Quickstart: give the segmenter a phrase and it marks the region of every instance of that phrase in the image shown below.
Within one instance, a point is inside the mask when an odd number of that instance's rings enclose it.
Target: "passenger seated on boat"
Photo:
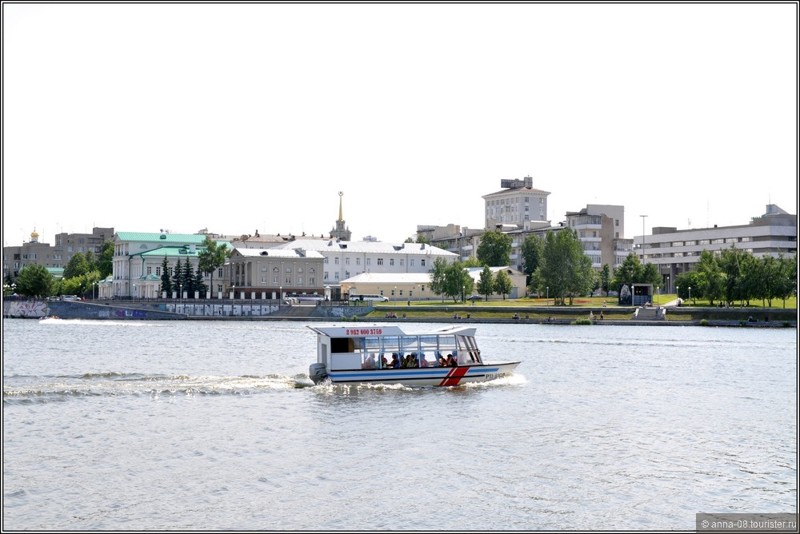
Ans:
[[[362,366],[363,369],[374,369],[376,365],[375,356],[374,354],[370,354],[363,363]]]
[[[410,352],[405,358],[403,362],[403,367],[406,368],[414,368],[418,367],[416,358],[414,354]]]
[[[394,368],[400,368],[401,366],[401,361],[400,363],[399,357],[397,353],[393,353],[392,356],[392,360],[390,364],[389,363],[389,367]]]
[[[382,368],[389,368],[390,366],[390,365],[385,355],[381,355],[381,360]]]
[[[429,362],[427,361],[425,356],[423,352],[420,357],[420,367],[429,367]]]
[[[446,366],[456,367],[457,363],[455,359],[453,358],[452,354],[448,354],[447,357],[446,362]]]
[[[437,361],[436,366],[442,367],[447,366],[447,363],[444,357],[440,354]]]

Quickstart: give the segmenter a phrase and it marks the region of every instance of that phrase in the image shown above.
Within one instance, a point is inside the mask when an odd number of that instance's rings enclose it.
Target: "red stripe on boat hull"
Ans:
[[[440,386],[456,386],[460,381],[467,373],[469,371],[469,367],[466,366],[462,367],[456,367],[452,369],[439,385]]]

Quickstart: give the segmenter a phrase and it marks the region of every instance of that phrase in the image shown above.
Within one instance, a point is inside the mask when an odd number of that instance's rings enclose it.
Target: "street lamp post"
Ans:
[[[688,289],[688,297],[690,301],[691,299],[691,286],[689,286]]]
[[[547,286],[546,289],[546,304],[549,305],[549,286]]]
[[[644,258],[645,236],[645,219],[649,216],[647,215],[640,215],[640,217],[642,217],[643,230],[642,231],[642,241],[641,245],[642,249],[642,263],[644,263]]]

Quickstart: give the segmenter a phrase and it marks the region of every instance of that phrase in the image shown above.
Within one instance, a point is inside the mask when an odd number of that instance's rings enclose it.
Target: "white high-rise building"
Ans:
[[[482,197],[485,201],[485,229],[490,230],[505,226],[515,226],[519,228],[526,227],[530,221],[547,221],[547,197],[549,192],[533,188],[532,177],[527,176],[522,180],[501,180],[501,190],[494,193],[487,194]]]

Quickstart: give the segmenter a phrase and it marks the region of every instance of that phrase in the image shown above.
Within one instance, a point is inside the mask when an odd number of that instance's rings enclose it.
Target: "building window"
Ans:
[[[390,258],[389,263],[390,266],[394,266],[394,258]]]
[[[349,265],[350,263],[350,259],[351,258],[347,257],[345,259],[345,265]]]
[[[378,258],[377,260],[377,264],[378,266],[382,266],[383,264],[383,258]]]
[[[340,258],[336,257],[334,259],[334,264],[337,265],[339,264],[339,259]]]
[[[424,267],[425,267],[426,263],[425,264],[425,259],[421,259],[421,266]]]
[[[356,265],[359,266],[361,265],[361,260],[360,262],[361,258],[360,257],[356,257]]]
[[[371,258],[366,258],[366,265],[369,266],[371,265]]]
[[[326,264],[328,264],[328,258],[326,255],[323,259],[323,263]]]
[[[161,276],[161,269],[160,267],[156,267],[156,274],[157,276]]]
[[[415,261],[414,259],[410,259],[410,267],[414,267]]]

